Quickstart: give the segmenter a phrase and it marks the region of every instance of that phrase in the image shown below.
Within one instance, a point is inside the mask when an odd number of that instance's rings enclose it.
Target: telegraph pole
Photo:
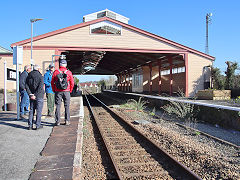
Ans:
[[[206,18],[206,40],[205,53],[208,54],[209,54],[208,39],[208,24],[212,23],[211,22],[211,19],[212,13],[207,13]]]

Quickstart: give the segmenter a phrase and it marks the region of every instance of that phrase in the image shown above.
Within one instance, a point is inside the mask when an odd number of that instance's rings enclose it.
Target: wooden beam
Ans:
[[[149,66],[149,77],[150,75],[149,80],[150,78],[149,83],[149,93],[152,94],[152,63],[150,63]]]
[[[172,56],[168,57],[168,59],[170,66],[170,79],[169,77],[170,85],[170,93],[169,91],[170,95],[171,96],[172,96],[173,88],[173,81],[172,68],[172,57],[170,57]]]
[[[158,71],[159,75],[158,82],[158,92],[160,96],[161,94],[161,62],[159,59],[158,64]]]

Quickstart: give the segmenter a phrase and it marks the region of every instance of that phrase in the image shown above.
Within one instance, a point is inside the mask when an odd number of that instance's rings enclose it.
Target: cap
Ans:
[[[50,63],[49,68],[53,68],[54,66],[55,65],[51,64]]]
[[[67,61],[64,59],[62,59],[58,62],[61,64],[67,64]]]

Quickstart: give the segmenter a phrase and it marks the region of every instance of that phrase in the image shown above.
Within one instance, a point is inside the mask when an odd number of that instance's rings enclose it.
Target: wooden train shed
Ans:
[[[68,68],[75,74],[83,74],[116,75],[118,79],[117,84],[119,91],[144,92],[149,94],[154,93],[168,93],[171,95],[180,89],[184,92],[186,96],[193,96],[199,90],[206,88],[210,82],[210,72],[208,67],[212,64],[215,58],[209,55],[172,41],[162,37],[143,30],[128,24],[129,19],[107,9],[105,10],[90,14],[83,17],[83,23],[75,25],[37,36],[33,38],[33,55],[34,63],[42,66],[43,72],[54,57],[56,69],[58,64],[59,55],[65,55],[68,62]],[[23,65],[30,64],[31,38],[11,44],[11,47],[18,46],[23,46]]]

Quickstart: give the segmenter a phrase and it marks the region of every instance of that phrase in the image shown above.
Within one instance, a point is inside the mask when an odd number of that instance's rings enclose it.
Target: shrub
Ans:
[[[137,101],[133,99],[128,100],[127,102],[124,106],[128,108],[140,111],[143,111],[146,107],[145,105],[149,102],[147,101],[143,101],[141,96],[138,101]]]
[[[191,121],[195,120],[196,115],[198,111],[196,109],[194,104],[179,102],[174,101],[170,101],[170,103],[162,107],[162,109],[170,115],[173,115],[184,121]],[[185,95],[180,89],[178,92],[178,96],[181,97],[185,97]]]

